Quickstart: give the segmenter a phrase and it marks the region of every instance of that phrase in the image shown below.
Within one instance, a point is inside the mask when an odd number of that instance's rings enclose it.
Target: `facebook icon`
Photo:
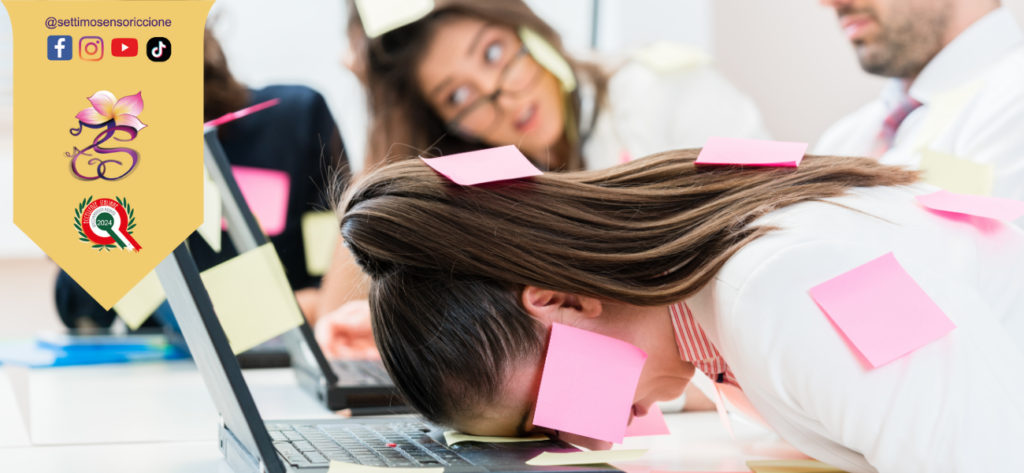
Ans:
[[[48,46],[47,53],[48,59],[52,61],[66,61],[72,59],[72,36],[66,36],[56,35],[54,36],[48,36],[47,45]]]

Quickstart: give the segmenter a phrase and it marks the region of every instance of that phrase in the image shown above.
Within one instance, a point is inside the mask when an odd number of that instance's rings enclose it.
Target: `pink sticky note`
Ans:
[[[812,288],[810,294],[819,306],[870,364],[876,368],[936,340],[956,327],[924,291],[900,265],[892,252]]]
[[[1012,221],[1024,215],[1024,202],[1003,198],[955,193],[943,190],[935,193],[916,196],[917,200],[926,207],[935,210],[965,214],[1005,221]]]
[[[290,175],[284,171],[232,165],[232,172],[246,203],[255,216],[261,227],[270,237],[278,235],[285,230],[290,186]],[[226,223],[221,227],[226,229]]]
[[[639,377],[647,356],[644,351],[630,344],[610,337],[555,323],[552,330],[534,416],[535,425],[620,444],[624,437]]]
[[[701,151],[695,164],[720,165],[771,166],[780,167],[797,167],[805,154],[808,144],[804,143],[715,137],[710,137]]]
[[[670,432],[662,412],[657,404],[653,404],[646,416],[640,417],[634,417],[632,421],[627,427],[625,433],[625,437],[653,436],[660,435],[668,435]]]
[[[543,173],[533,164],[513,145],[500,147],[429,159],[421,157],[422,161],[439,173],[447,177],[457,184],[467,186],[492,182],[542,175]]]

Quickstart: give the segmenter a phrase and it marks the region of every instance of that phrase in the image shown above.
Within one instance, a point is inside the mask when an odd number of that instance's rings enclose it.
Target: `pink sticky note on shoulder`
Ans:
[[[556,323],[553,325],[534,416],[535,425],[620,444],[624,437],[637,385],[647,354],[642,350],[628,343],[602,335]]]
[[[457,184],[467,186],[499,181],[542,175],[543,173],[532,163],[513,145],[458,154],[436,158],[419,158],[425,163],[439,173],[447,177]]]
[[[995,197],[955,193],[943,190],[935,193],[915,196],[917,200],[926,207],[934,210],[971,215],[1005,221],[1012,221],[1024,215],[1024,202],[1015,200]]]
[[[655,403],[644,417],[634,417],[632,421],[626,428],[625,437],[653,436],[662,435],[669,435],[670,432],[661,410]]]
[[[805,154],[808,144],[803,143],[716,137],[710,137],[699,154],[696,164],[721,165],[768,166],[779,167],[797,167]]]
[[[812,288],[810,294],[820,307],[868,362],[876,368],[907,354],[943,336],[956,327],[953,323],[902,267],[891,252],[874,260]]]
[[[269,236],[275,236],[280,234],[285,230],[290,186],[290,176],[286,171],[232,165],[232,172],[246,203],[255,216],[261,227]]]

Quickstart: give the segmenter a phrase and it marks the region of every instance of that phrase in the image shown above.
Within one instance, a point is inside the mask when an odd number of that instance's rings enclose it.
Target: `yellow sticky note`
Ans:
[[[927,148],[931,143],[953,120],[966,106],[970,101],[984,86],[984,81],[980,80],[969,83],[957,88],[935,95],[928,104],[928,113],[916,138],[913,148],[918,149]]]
[[[704,66],[711,63],[711,56],[699,49],[691,46],[671,41],[660,40],[636,51],[633,56],[635,60],[643,64],[656,72],[663,73],[675,72],[689,68]]]
[[[498,443],[514,443],[527,442],[544,441],[549,440],[549,437],[542,435],[534,435],[526,437],[505,437],[483,436],[475,436],[453,431],[444,432],[446,443],[450,446],[462,442]]]
[[[155,271],[151,271],[132,289],[119,301],[113,307],[118,315],[130,329],[135,330],[144,323],[166,298],[166,297]]]
[[[361,465],[337,461],[331,461],[329,468],[328,473],[443,473],[444,467],[428,468],[402,468],[380,467]]]
[[[926,149],[920,153],[923,153],[919,169],[923,171],[923,181],[952,192],[987,196],[991,196],[994,178],[994,168],[990,165],[979,164],[947,154]]]
[[[573,92],[577,85],[573,70],[565,58],[542,36],[533,30],[526,27],[519,27],[519,35],[524,45],[536,62],[557,78],[561,83],[565,92]]]
[[[302,229],[307,272],[314,276],[323,276],[329,268],[340,232],[338,217],[332,212],[307,212],[302,217]]]
[[[212,180],[204,166],[203,199],[203,222],[196,230],[200,235],[210,246],[218,254],[221,250],[221,243],[222,231],[221,227],[222,213],[222,202],[220,192],[216,185]]]
[[[649,450],[645,449],[623,449],[621,450],[608,450],[586,451],[563,453],[544,452],[538,456],[526,462],[527,465],[536,466],[561,466],[595,464],[637,460]]]
[[[781,460],[759,461],[748,461],[747,465],[754,473],[846,473],[845,471],[815,460],[808,460]]]
[[[203,272],[201,276],[212,301],[214,309],[234,352],[238,354],[301,324],[304,320],[272,243],[268,243]]]
[[[367,36],[373,38],[414,22],[429,14],[434,8],[434,0],[355,0],[355,4]]]

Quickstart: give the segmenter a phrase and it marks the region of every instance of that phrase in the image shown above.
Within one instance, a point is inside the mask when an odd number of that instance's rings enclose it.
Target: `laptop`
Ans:
[[[349,409],[353,415],[369,415],[407,413],[411,411],[400,399],[390,378],[380,361],[362,360],[327,360],[315,340],[311,327],[304,321],[302,325],[273,340],[240,355],[240,361],[245,367],[268,366],[280,366],[282,360],[289,360],[303,389],[319,400],[329,409],[334,411]],[[204,133],[204,163],[212,179],[219,189],[222,197],[224,218],[228,221],[228,235],[239,254],[254,249],[269,241],[258,225],[253,213],[246,203],[234,178],[224,150],[217,136],[217,131],[214,127]]]
[[[535,472],[622,473],[610,465],[592,465],[565,467],[537,467],[525,465],[526,461],[546,451],[559,453],[577,451],[574,447],[556,439],[532,442],[504,444],[465,443],[447,446],[441,429],[416,416],[387,416],[378,418],[264,421],[260,415],[216,315],[197,268],[187,248],[182,244],[157,267],[157,272],[186,341],[221,418],[219,425],[219,448],[235,473],[327,472],[331,460],[378,467],[429,468],[443,467],[446,473]]]

